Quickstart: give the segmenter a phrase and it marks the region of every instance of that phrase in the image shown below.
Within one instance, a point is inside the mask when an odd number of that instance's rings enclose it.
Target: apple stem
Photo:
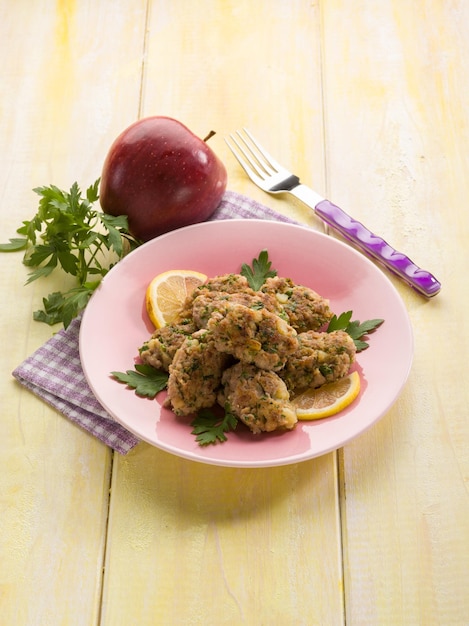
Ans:
[[[205,142],[206,142],[212,137],[216,134],[216,132],[212,130],[208,133],[208,135],[202,140]]]

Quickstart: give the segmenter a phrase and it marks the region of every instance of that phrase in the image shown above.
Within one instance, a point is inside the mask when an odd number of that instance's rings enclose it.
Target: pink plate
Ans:
[[[85,310],[80,330],[80,357],[85,375],[96,397],[113,418],[138,437],[163,450],[188,459],[215,465],[238,467],[269,467],[300,462],[339,448],[371,426],[389,410],[405,384],[412,363],[413,343],[410,321],[400,296],[388,278],[368,259],[344,243],[305,227],[265,220],[228,220],[202,223],[170,232],[144,244],[116,265],[106,276]],[[253,435],[242,425],[229,434],[227,443],[200,447],[191,433],[190,418],[177,418],[170,410],[163,408],[164,391],[155,400],[143,399],[111,377],[110,372],[132,369],[139,348],[151,335],[153,328],[145,309],[145,291],[152,278],[163,271],[174,269],[194,269],[210,276],[239,271],[243,262],[250,263],[262,249],[267,249],[273,266],[280,275],[312,288],[329,300],[336,315],[352,309],[354,319],[384,318],[385,322],[369,339],[370,348],[358,354],[356,365],[362,380],[360,395],[349,407],[336,416],[315,422],[301,422],[292,432]]]

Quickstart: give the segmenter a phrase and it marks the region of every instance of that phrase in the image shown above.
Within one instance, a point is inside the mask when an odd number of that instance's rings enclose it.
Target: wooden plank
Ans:
[[[103,607],[103,624],[151,623],[200,624],[343,624],[343,609],[340,534],[338,528],[336,457],[332,454],[300,465],[263,470],[217,468],[188,462],[143,445],[126,457],[115,460]],[[171,3],[156,0],[151,4],[142,115],[163,114],[180,119],[201,137],[213,127],[218,133],[211,141],[229,169],[229,188],[249,195],[270,206],[319,227],[309,211],[286,200],[269,197],[249,183],[224,145],[223,136],[245,124],[276,154],[306,175],[312,167],[317,185],[324,186],[318,7],[299,1],[278,4],[274,12],[270,2],[226,2],[207,0],[197,3]]]
[[[95,624],[98,620],[101,595],[102,572],[109,494],[111,455],[108,449],[13,381],[11,371],[57,330],[32,321],[32,312],[40,307],[42,297],[66,284],[62,279],[51,279],[25,287],[27,272],[19,254],[0,254],[0,297],[2,304],[0,332],[3,347],[0,361],[1,435],[0,509],[2,531],[0,541],[0,620],[6,624]],[[4,9],[0,26],[2,58],[0,89],[0,172],[2,241],[13,235],[23,220],[32,218],[38,205],[31,188],[52,183],[66,189],[76,179],[84,188],[99,176],[104,153],[113,137],[138,111],[143,36],[145,24],[145,3],[112,2],[64,2],[15,3]]]
[[[199,3],[170,3],[163,0],[152,0],[150,13],[151,19],[148,40],[148,53],[144,79],[142,115],[160,114],[175,117],[184,123],[200,137],[205,137],[211,128],[217,133],[209,142],[229,168],[229,188],[248,195],[298,220],[322,230],[322,223],[300,202],[285,196],[268,196],[252,184],[238,165],[223,141],[223,137],[245,126],[274,154],[321,193],[325,188],[324,172],[319,11],[315,3],[308,4],[300,0],[276,3],[275,10],[269,0],[232,2],[205,0]]]
[[[466,157],[468,141],[468,79],[467,70],[469,13],[465,2],[442,3],[430,0],[418,6],[414,3],[361,1],[352,5],[342,1],[324,3],[323,25],[324,29],[326,104],[326,129],[329,190],[332,199],[439,278],[444,288],[434,301],[427,302],[394,279],[408,309],[415,333],[415,358],[408,384],[395,406],[377,426],[344,448],[342,460],[342,495],[345,566],[346,615],[348,624],[466,624],[469,613],[469,598],[466,581],[469,572],[468,405],[464,365],[469,345],[465,319],[469,296],[460,279],[466,275],[468,227]]]
[[[142,444],[127,456],[116,459],[113,479],[102,624],[147,623],[175,623],[196,625],[247,624],[342,624],[338,509],[333,455],[286,467],[262,469],[238,469],[215,467],[184,460]]]

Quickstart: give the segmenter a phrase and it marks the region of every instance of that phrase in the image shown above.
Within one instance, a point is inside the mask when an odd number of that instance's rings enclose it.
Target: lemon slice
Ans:
[[[171,270],[162,273],[153,278],[146,290],[146,307],[149,317],[156,328],[162,327],[174,321],[182,308],[186,297],[192,293],[195,288],[204,283],[207,279],[206,275],[196,271],[188,270]]]
[[[320,419],[334,415],[342,410],[352,403],[358,395],[360,390],[360,375],[355,371],[346,377],[334,382],[325,384],[318,388],[308,389],[304,391],[291,400],[296,410],[298,420],[311,420]]]

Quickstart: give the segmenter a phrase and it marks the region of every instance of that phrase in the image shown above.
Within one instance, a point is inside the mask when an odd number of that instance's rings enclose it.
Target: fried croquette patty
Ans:
[[[185,324],[172,324],[156,329],[152,336],[140,350],[140,356],[143,362],[156,368],[168,371],[170,365],[177,351],[187,337],[197,330],[197,327],[190,323]]]
[[[254,365],[240,362],[224,371],[222,378],[223,389],[219,394],[217,402],[233,413],[240,420],[255,434],[277,430],[290,430],[294,428],[297,422],[296,412],[289,399],[289,393],[284,382],[275,372],[259,369]]]
[[[249,296],[255,296],[256,292],[250,287],[246,278],[239,274],[230,273],[230,274],[221,275],[210,278],[204,283],[196,288],[186,299],[183,305],[182,309],[177,318],[178,322],[193,320],[193,313],[194,301],[200,296],[214,294],[220,295],[221,294],[246,294]]]
[[[270,294],[266,294],[259,292],[247,293],[249,292],[240,292],[236,293],[209,291],[203,291],[193,300],[192,309],[192,317],[195,325],[201,328],[206,328],[210,317],[215,313],[219,313],[224,314],[231,304],[241,304],[249,308],[258,310],[265,309],[273,313],[280,313],[280,307],[275,297]]]
[[[279,370],[284,366],[288,358],[298,347],[297,335],[296,331],[278,316],[264,309],[257,310],[249,308],[241,304],[229,303],[223,312],[214,312],[208,321],[207,328],[211,331],[216,348],[221,352],[230,354],[240,361],[254,364],[261,369],[272,370]]]
[[[205,330],[200,330],[185,339],[177,351],[169,368],[167,405],[170,405],[176,415],[189,415],[203,408],[208,408],[216,404],[217,392],[223,372],[229,362],[229,356],[219,351],[216,347],[210,333]]]
[[[310,288],[295,284],[291,279],[276,276],[267,279],[261,289],[263,293],[274,295],[281,306],[288,322],[299,333],[311,330],[317,330],[331,319],[333,314],[329,306],[329,301],[324,298]]]
[[[310,331],[298,334],[298,348],[289,358],[284,368],[279,374],[285,382],[290,391],[304,389],[308,387],[318,387],[327,382],[332,382],[346,376],[349,372],[351,364],[355,361],[356,348],[352,338],[344,331],[339,330],[328,333],[324,332]]]

